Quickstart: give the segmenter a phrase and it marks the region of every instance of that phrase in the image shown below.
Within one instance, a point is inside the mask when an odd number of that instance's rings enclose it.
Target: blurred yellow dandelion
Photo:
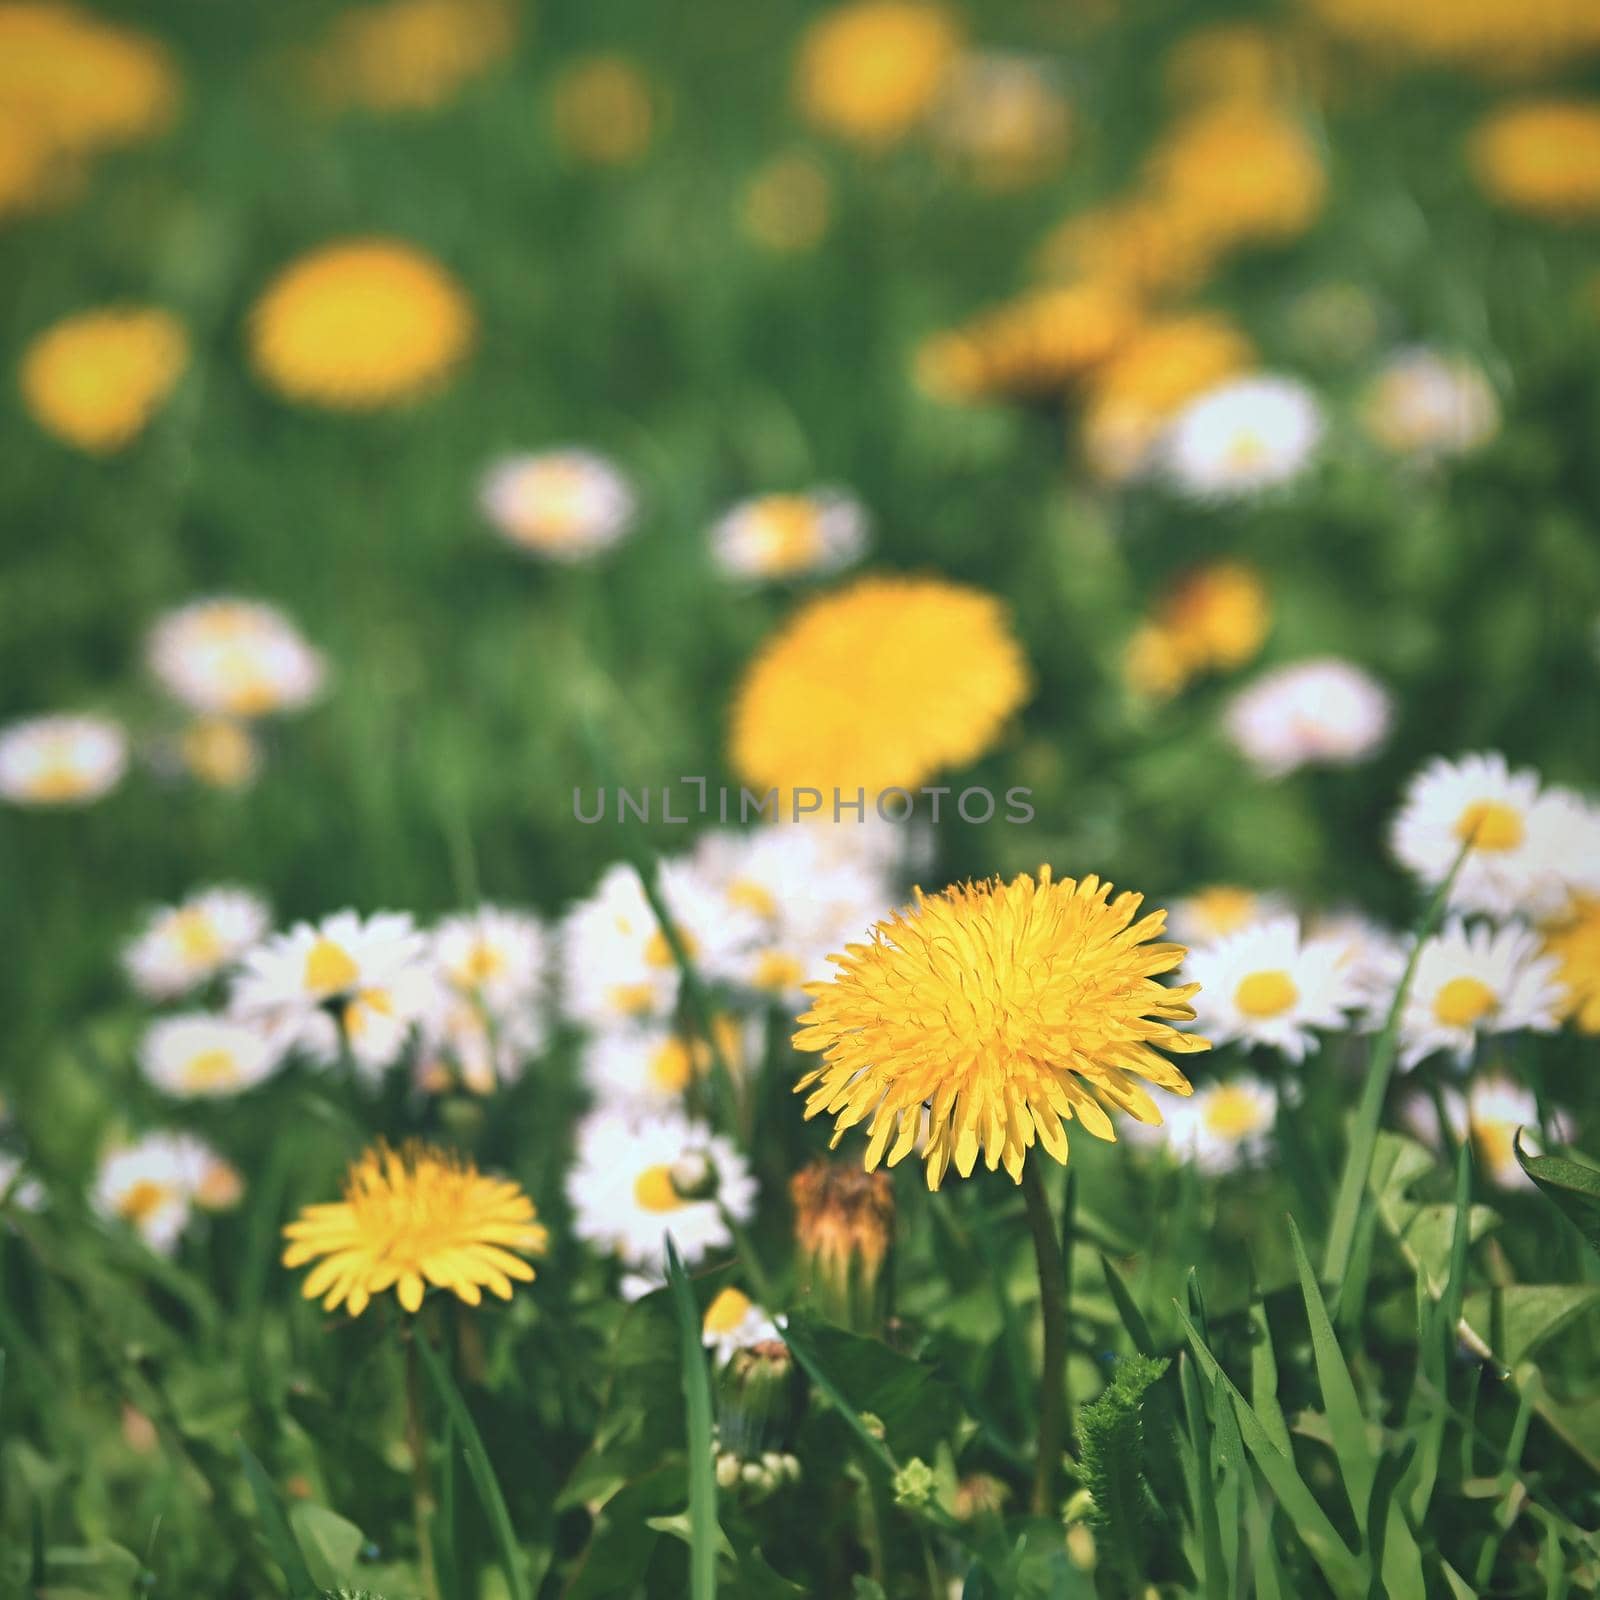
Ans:
[[[831,187],[825,171],[815,159],[801,152],[776,157],[757,170],[744,189],[740,217],[746,233],[758,244],[776,253],[801,253],[815,248],[826,234],[832,210]]]
[[[649,149],[656,122],[655,98],[649,80],[637,64],[622,55],[599,55],[572,63],[559,75],[552,90],[551,119],[559,144],[577,159],[593,165],[620,166],[639,161]]]
[[[403,241],[368,238],[342,241],[317,249],[287,266],[267,288],[251,311],[249,334],[252,360],[261,379],[287,399],[338,410],[367,411],[410,400],[439,386],[465,355],[476,331],[473,309],[457,283],[436,260]]]
[[[893,144],[924,118],[936,101],[960,49],[961,35],[955,20],[941,7],[916,0],[857,0],[821,15],[804,36],[796,69],[794,91],[799,110],[813,125],[866,146]]]
[[[1075,1118],[1096,1138],[1115,1140],[1108,1107],[1155,1125],[1162,1117],[1140,1080],[1186,1095],[1187,1079],[1157,1051],[1186,1054],[1208,1049],[1208,1042],[1174,1026],[1194,1019],[1195,984],[1167,987],[1156,980],[1184,960],[1184,946],[1162,941],[1166,914],[1159,910],[1136,920],[1143,896],[1113,891],[1096,877],[1054,880],[1047,865],[1038,875],[952,886],[877,924],[870,943],[847,946],[832,980],[806,986],[813,999],[793,1043],[824,1059],[795,1086],[808,1095],[804,1114],[835,1117],[834,1145],[850,1127],[867,1121],[866,1169],[896,1164],[921,1143],[928,1187],[937,1190],[950,1163],[968,1177],[981,1154],[989,1171],[1001,1165],[1020,1183],[1025,1157],[1036,1139],[1057,1162],[1068,1159],[1064,1122]]]
[[[1170,294],[1194,288],[1212,271],[1220,248],[1203,223],[1152,195],[1138,195],[1086,210],[1067,219],[1048,234],[1036,253],[1036,268],[1047,277],[1070,280],[1083,279],[1114,285],[1126,295],[1137,297]]]
[[[513,1281],[532,1281],[536,1272],[522,1257],[546,1252],[549,1232],[536,1219],[534,1204],[514,1181],[483,1176],[470,1160],[431,1146],[409,1143],[399,1151],[382,1144],[369,1149],[350,1168],[343,1201],[307,1206],[283,1232],[289,1243],[282,1261],[289,1269],[316,1262],[302,1289],[306,1299],[321,1298],[327,1311],[345,1303],[352,1317],[362,1314],[373,1296],[393,1288],[403,1309],[416,1312],[429,1285],[448,1290],[469,1305],[479,1305],[484,1287],[502,1299],[511,1298]]]
[[[1487,195],[1512,210],[1555,221],[1571,221],[1600,215],[1600,101],[1544,100],[1511,105],[1496,112],[1479,125],[1472,138],[1470,153],[1474,172]]]
[[[506,0],[387,0],[383,3],[358,5],[337,18],[311,64],[314,85],[331,105],[359,107],[380,112],[430,111],[452,100],[466,84],[508,55],[516,36],[516,15]]]
[[[1575,896],[1561,917],[1545,928],[1542,955],[1558,957],[1561,964],[1555,977],[1566,992],[1560,1013],[1584,1034],[1600,1034],[1600,896]]]
[[[744,781],[760,786],[879,791],[889,786],[915,786],[945,768],[972,761],[985,753],[1030,689],[1029,669],[1000,600],[981,590],[935,578],[870,577],[810,602],[799,609],[751,662],[737,691],[732,718],[731,761]]]
[[[1265,582],[1255,569],[1241,562],[1219,561],[1186,573],[1160,600],[1151,617],[1134,634],[1125,663],[1129,681],[1138,691],[1156,696],[1173,694],[1203,672],[1233,670],[1254,658],[1265,641],[1272,615]]]
[[[94,454],[111,453],[127,445],[140,433],[176,385],[187,363],[189,344],[184,328],[169,312],[149,307],[114,307],[78,313],[53,325],[35,338],[23,355],[19,382],[27,408],[39,425],[66,442]]]

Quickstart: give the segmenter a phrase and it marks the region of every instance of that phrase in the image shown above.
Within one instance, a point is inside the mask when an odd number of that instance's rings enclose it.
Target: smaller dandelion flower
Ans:
[[[714,561],[720,570],[730,577],[772,580],[834,573],[859,561],[866,548],[870,522],[862,504],[841,490],[823,487],[803,494],[771,494],[737,503],[714,526],[709,537]]]
[[[574,61],[563,69],[552,86],[550,109],[552,127],[559,145],[576,159],[588,165],[618,167],[638,162],[648,153],[658,117],[657,97],[642,67],[624,55],[601,54]]]
[[[638,1120],[615,1110],[601,1109],[580,1122],[576,1136],[577,1159],[566,1186],[578,1237],[653,1281],[663,1280],[665,1269],[664,1236],[669,1232],[686,1265],[733,1243],[724,1212],[738,1223],[750,1220],[758,1189],[743,1157],[728,1139],[678,1114],[662,1113]]]
[[[1260,650],[1271,624],[1271,605],[1264,580],[1254,568],[1238,562],[1216,562],[1189,571],[1168,589],[1131,640],[1125,666],[1134,688],[1160,697],[1178,692],[1194,677],[1210,671],[1231,671],[1251,660]]]
[[[1393,855],[1428,888],[1443,882],[1465,847],[1465,855],[1450,892],[1451,909],[1502,917],[1520,911],[1539,916],[1562,904],[1567,887],[1593,868],[1594,824],[1588,811],[1564,791],[1543,789],[1538,774],[1530,769],[1512,770],[1499,752],[1471,753],[1455,761],[1437,758],[1411,780],[1390,831]]]
[[[0,726],[0,799],[25,807],[85,806],[112,791],[123,777],[128,761],[128,741],[121,725],[105,717],[83,714],[60,714],[27,719]]]
[[[1212,884],[1175,901],[1169,914],[1169,930],[1175,939],[1187,945],[1209,945],[1234,934],[1253,924],[1283,915],[1288,909],[1287,899],[1280,894],[1255,890],[1233,884]]]
[[[288,400],[333,410],[363,412],[410,401],[440,386],[465,356],[475,334],[475,315],[462,289],[438,262],[406,242],[380,238],[340,240],[304,255],[281,271],[259,298],[250,313],[249,334],[252,364],[264,383]]]
[[[1269,671],[1232,698],[1225,715],[1224,730],[1241,755],[1265,777],[1278,779],[1308,765],[1349,766],[1370,759],[1388,736],[1392,718],[1392,696],[1376,679],[1351,662],[1331,657],[1298,662]]]
[[[248,890],[227,884],[196,891],[176,906],[157,908],[148,914],[142,926],[123,951],[122,962],[134,987],[149,999],[170,1000],[190,992],[231,965],[268,933],[271,912],[265,900]]]
[[[873,1326],[878,1320],[886,1285],[883,1271],[894,1237],[895,1212],[892,1180],[885,1170],[869,1172],[854,1164],[822,1158],[809,1163],[789,1179],[801,1294],[814,1300],[831,1320],[847,1326]]]
[[[24,355],[19,379],[27,407],[40,426],[67,443],[91,454],[111,454],[127,445],[139,435],[175,387],[188,361],[188,336],[171,314],[156,308],[120,307],[81,312],[53,325],[34,340]]]
[[[224,1209],[236,1203],[242,1190],[237,1173],[201,1140],[183,1134],[153,1134],[107,1152],[99,1164],[91,1199],[99,1215],[129,1225],[152,1250],[171,1255],[197,1204],[204,1209]]]
[[[1401,1065],[1408,1069],[1436,1051],[1449,1052],[1460,1066],[1468,1064],[1481,1037],[1524,1030],[1551,1031],[1557,1026],[1566,994],[1559,981],[1559,961],[1542,953],[1538,935],[1514,923],[1497,929],[1453,919],[1423,944],[1400,1022]]]
[[[737,1352],[780,1337],[776,1323],[742,1291],[731,1285],[720,1290],[707,1307],[702,1320],[702,1343],[713,1352],[716,1365],[725,1365]]]
[[[943,8],[917,0],[853,0],[821,14],[804,35],[795,71],[794,96],[804,118],[816,127],[867,147],[886,147],[905,136],[932,111],[958,57],[962,38],[955,19]]]
[[[1182,35],[1168,53],[1163,66],[1164,87],[1170,99],[1182,104],[1272,104],[1294,87],[1294,62],[1286,38],[1252,22],[1221,22],[1202,25]]]
[[[307,1206],[283,1231],[288,1244],[281,1260],[291,1270],[315,1262],[301,1290],[306,1299],[321,1299],[325,1311],[344,1305],[351,1316],[359,1316],[374,1297],[392,1289],[403,1310],[417,1312],[429,1286],[449,1291],[470,1306],[480,1305],[484,1288],[503,1300],[511,1299],[514,1282],[532,1282],[536,1272],[524,1257],[545,1254],[549,1231],[537,1221],[534,1204],[515,1181],[483,1175],[469,1159],[432,1146],[409,1143],[398,1151],[381,1144],[368,1150],[349,1169],[342,1201]]]
[[[1561,1016],[1584,1034],[1600,1034],[1600,897],[1582,894],[1573,896],[1561,912],[1543,926],[1543,953],[1559,962],[1558,977],[1566,995]]]
[[[175,755],[183,770],[209,788],[228,791],[241,790],[254,782],[262,766],[262,747],[256,735],[244,720],[226,716],[206,716],[193,719],[175,743]]]
[[[571,447],[534,454],[508,457],[494,464],[482,479],[478,500],[488,522],[509,542],[530,553],[565,563],[580,562],[614,546],[633,528],[637,500],[629,482],[609,460],[593,452]]]
[[[1362,425],[1377,442],[1393,452],[1427,460],[1467,454],[1492,439],[1499,427],[1499,403],[1482,369],[1466,359],[1419,347],[1397,352],[1387,359],[1368,387],[1361,410]]]
[[[1185,975],[1198,984],[1197,1023],[1216,1044],[1233,1040],[1273,1048],[1297,1063],[1318,1044],[1314,1030],[1341,1030],[1348,1024],[1347,1013],[1360,1007],[1363,997],[1338,945],[1327,941],[1304,939],[1296,918],[1283,917],[1252,925],[1212,945],[1194,950],[1185,964]]]
[[[593,893],[570,910],[562,922],[560,938],[564,1006],[573,1019],[604,1027],[623,1021],[670,1015],[678,997],[679,975],[671,944],[661,929],[634,869],[620,862],[607,869]],[[687,954],[708,977],[733,977],[743,953],[754,945],[759,929],[752,914],[728,903],[691,863],[674,859],[661,864],[659,888]]]
[[[1324,427],[1319,401],[1307,386],[1291,378],[1268,375],[1234,380],[1200,394],[1176,415],[1162,443],[1162,465],[1166,478],[1183,494],[1199,500],[1221,500],[1248,497],[1292,483],[1307,468],[1322,438]]]
[[[1114,283],[1130,296],[1153,296],[1192,290],[1211,270],[1227,242],[1213,238],[1203,223],[1158,196],[1143,192],[1128,198],[1078,212],[1056,227],[1046,238],[1036,255],[1040,273],[1053,279]]]
[[[1187,1101],[1161,1095],[1162,1128],[1138,1128],[1137,1136],[1142,1144],[1162,1144],[1180,1159],[1192,1159],[1197,1169],[1207,1175],[1223,1175],[1260,1161],[1270,1150],[1278,1105],[1278,1095],[1270,1083],[1251,1074],[1239,1074],[1225,1080],[1203,1085]]]
[[[681,1106],[686,1092],[711,1070],[712,1054],[703,1038],[686,1038],[682,1033],[658,1024],[612,1028],[593,1037],[584,1048],[583,1067],[584,1081],[602,1104],[641,1114]],[[720,1056],[731,1072],[742,1072],[752,1052],[745,1025],[731,1016],[718,1016],[713,1024]]]
[[[996,191],[1016,189],[1043,179],[1057,166],[1066,151],[1071,119],[1061,86],[1049,62],[1026,55],[986,52],[959,55],[934,108],[933,131],[938,148],[949,163],[981,188]]]
[[[146,638],[146,657],[152,674],[170,695],[196,712],[222,716],[253,717],[303,708],[321,693],[327,671],[323,659],[282,612],[262,602],[231,597],[213,597],[189,603],[159,617]]]
[[[281,1043],[251,1024],[202,1011],[160,1018],[148,1027],[139,1046],[139,1063],[147,1079],[159,1089],[175,1098],[209,1098],[239,1095],[263,1081],[276,1070],[282,1059]]]
[[[1185,1094],[1188,1082],[1158,1051],[1188,1054],[1208,1044],[1174,1025],[1193,1020],[1194,984],[1168,988],[1154,980],[1183,961],[1184,947],[1162,941],[1164,912],[1138,917],[1142,895],[1118,894],[1096,877],[1056,880],[1045,866],[1038,876],[954,886],[876,924],[870,943],[848,944],[831,981],[807,986],[812,1000],[794,1040],[796,1048],[822,1057],[797,1083],[808,1118],[824,1112],[835,1118],[834,1144],[855,1124],[868,1121],[867,1170],[897,1163],[921,1143],[928,1187],[937,1189],[950,1163],[966,1178],[981,1155],[991,1172],[1002,1162],[1017,1183],[1034,1139],[1057,1161],[1067,1160],[1066,1120],[1078,1119],[1090,1135],[1115,1139],[1108,1106],[1147,1122],[1159,1117],[1140,1079]]]
[[[825,171],[813,157],[800,151],[776,157],[757,170],[745,185],[739,216],[745,232],[758,244],[777,254],[798,254],[817,248],[829,229],[832,213],[832,189]]]
[[[1545,220],[1568,223],[1600,215],[1600,101],[1571,99],[1532,101],[1502,106],[1482,122],[1472,136],[1470,153],[1474,174],[1489,197],[1506,208]]]

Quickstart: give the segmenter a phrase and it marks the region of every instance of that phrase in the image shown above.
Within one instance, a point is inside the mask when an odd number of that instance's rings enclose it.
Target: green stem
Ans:
[[[1032,1507],[1037,1515],[1050,1516],[1054,1506],[1054,1487],[1063,1447],[1066,1338],[1066,1276],[1056,1228],[1036,1159],[1024,1162],[1022,1185],[1035,1253],[1039,1283],[1043,1334],[1043,1355],[1037,1448]]]
[[[403,1334],[405,1354],[405,1388],[407,1412],[407,1441],[411,1459],[412,1503],[418,1553],[417,1562],[425,1600],[441,1600],[432,1537],[432,1520],[436,1508],[429,1475],[416,1342],[424,1335],[414,1325]]]

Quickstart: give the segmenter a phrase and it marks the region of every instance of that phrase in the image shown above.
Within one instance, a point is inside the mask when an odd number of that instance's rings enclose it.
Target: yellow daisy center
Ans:
[[[760,502],[752,514],[761,565],[769,573],[786,573],[803,570],[813,564],[822,554],[821,526],[816,506],[804,496],[771,496]]]
[[[638,1016],[649,1012],[654,1003],[655,991],[649,983],[614,985],[610,991],[611,1004],[620,1012],[629,1016]]]
[[[229,1050],[220,1047],[198,1052],[185,1063],[182,1072],[182,1080],[186,1087],[197,1090],[230,1086],[239,1080],[238,1062]]]
[[[1194,919],[1211,937],[1220,937],[1238,931],[1256,918],[1259,897],[1250,890],[1230,885],[1216,885],[1199,891],[1193,898],[1190,908]]]
[[[1206,1129],[1216,1136],[1230,1140],[1238,1140],[1258,1131],[1265,1121],[1264,1107],[1256,1098],[1237,1086],[1228,1085],[1220,1088],[1207,1098],[1202,1117]]]
[[[174,1192],[171,1186],[154,1179],[139,1179],[116,1201],[116,1214],[135,1226],[142,1225],[171,1200]]]
[[[1225,464],[1232,470],[1243,472],[1258,468],[1265,463],[1269,455],[1268,448],[1263,438],[1257,433],[1245,431],[1234,436],[1229,442],[1224,455]]]
[[[804,971],[799,960],[791,954],[780,950],[767,950],[759,957],[753,978],[754,985],[758,988],[771,991],[783,991],[797,988],[804,979]]]
[[[355,961],[338,943],[326,938],[319,938],[312,946],[307,955],[302,980],[305,988],[315,994],[331,994],[350,988],[359,978],[359,969]]]
[[[1519,1124],[1502,1121],[1476,1121],[1472,1123],[1471,1132],[1481,1164],[1491,1172],[1501,1172],[1515,1167],[1514,1138]]]
[[[371,989],[361,992],[348,1003],[344,1011],[345,1029],[352,1039],[363,1033],[374,1016],[392,1017],[394,1013],[393,997],[387,990]]]
[[[1288,972],[1279,968],[1250,973],[1240,982],[1235,992],[1235,1005],[1242,1014],[1257,1020],[1268,1020],[1286,1013],[1298,1001],[1299,993]]]
[[[487,983],[504,971],[506,964],[504,953],[489,941],[481,940],[475,942],[463,958],[458,971],[464,985],[472,987]]]
[[[1456,1028],[1470,1028],[1497,1009],[1499,1003],[1495,992],[1479,979],[1469,976],[1458,976],[1445,983],[1436,994],[1434,1002],[1435,1018],[1444,1026]]]
[[[665,1042],[653,1053],[649,1065],[649,1076],[653,1086],[670,1093],[680,1093],[689,1083],[694,1071],[694,1066],[690,1051],[681,1039],[674,1037]]]
[[[220,960],[223,954],[223,946],[211,918],[203,909],[189,908],[180,911],[172,918],[170,930],[184,959],[196,965],[210,965]]]
[[[1478,851],[1502,852],[1514,849],[1522,843],[1525,833],[1524,821],[1517,811],[1504,803],[1491,801],[1474,801],[1463,810],[1455,825],[1454,831],[1456,839]]]
[[[778,906],[775,897],[766,887],[752,880],[740,878],[728,886],[727,899],[732,906],[749,911],[765,920],[777,916]]]
[[[657,1164],[645,1169],[636,1177],[634,1187],[635,1200],[640,1207],[653,1213],[665,1213],[680,1209],[687,1203],[675,1186],[671,1165]]]
[[[658,928],[650,937],[645,946],[644,959],[648,965],[663,970],[671,968],[675,961],[671,945],[662,931]],[[697,960],[699,953],[698,943],[690,933],[680,928],[676,932],[687,956],[692,961]]]
[[[714,1336],[730,1333],[740,1326],[752,1308],[752,1303],[749,1297],[735,1287],[729,1286],[722,1289],[708,1306],[703,1319],[703,1333]]]

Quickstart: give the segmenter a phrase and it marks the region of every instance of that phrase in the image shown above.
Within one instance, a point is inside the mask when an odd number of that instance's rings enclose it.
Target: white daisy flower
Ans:
[[[201,1140],[185,1134],[156,1133],[107,1152],[101,1160],[90,1200],[99,1215],[131,1226],[149,1248],[165,1255],[173,1252],[195,1206],[221,1210],[236,1204],[243,1189],[236,1171]]]
[[[709,1071],[711,1056],[704,1040],[687,1041],[682,1034],[661,1023],[612,1028],[590,1037],[583,1054],[583,1077],[599,1104],[638,1114],[681,1107],[689,1084]],[[731,1071],[741,1073],[752,1053],[747,1024],[724,1014],[713,1024],[721,1054]]]
[[[1414,347],[1391,354],[1369,385],[1360,412],[1365,430],[1381,445],[1396,453],[1428,460],[1468,453],[1490,440],[1499,429],[1500,411],[1495,392],[1480,367],[1465,358],[1445,354],[1423,347]]]
[[[122,779],[128,764],[128,740],[122,727],[112,719],[90,714],[63,714],[29,718],[0,727],[0,798],[18,805],[34,807],[76,806],[91,803],[113,790]]]
[[[25,1211],[36,1212],[44,1208],[46,1196],[43,1186],[35,1179],[27,1175],[21,1159],[6,1151],[0,1151],[0,1200]]]
[[[626,1021],[670,1016],[677,1001],[679,978],[672,952],[633,868],[620,862],[607,869],[592,895],[571,908],[561,923],[561,954],[564,1003],[571,1017],[605,1028]],[[675,928],[700,972],[709,979],[735,979],[743,959],[758,937],[760,924],[752,914],[733,905],[687,861],[673,860],[661,864],[658,881]]]
[[[313,924],[302,922],[249,951],[233,986],[231,1008],[235,1015],[261,1023],[288,1049],[299,1049],[323,1063],[338,1059],[345,1041],[357,1065],[372,1077],[396,1060],[433,994],[433,978],[425,960],[426,940],[406,913],[381,913],[366,919],[348,909]]]
[[[443,979],[456,993],[479,1001],[496,1016],[533,1004],[542,987],[548,958],[546,932],[537,917],[487,904],[471,912],[445,918],[434,930],[431,939],[432,955]]]
[[[433,986],[431,998],[421,1010],[417,1081],[428,1092],[439,1092],[458,1083],[475,1094],[487,1094],[522,1077],[528,1063],[544,1051],[548,1038],[544,1017],[532,1003],[491,1013],[484,1004],[441,982]]]
[[[1436,1051],[1447,1051],[1463,1066],[1468,1063],[1481,1037],[1523,1030],[1554,1031],[1567,993],[1559,980],[1560,959],[1541,954],[1542,942],[1535,932],[1514,923],[1497,929],[1453,919],[1423,945],[1401,1020],[1401,1065],[1408,1069]]]
[[[742,1291],[731,1285],[723,1288],[708,1305],[702,1320],[702,1338],[704,1346],[714,1352],[714,1364],[719,1367],[725,1365],[737,1351],[781,1337],[777,1324]]]
[[[1234,379],[1207,391],[1188,403],[1175,417],[1162,440],[1161,457],[1165,475],[1181,492],[1196,499],[1223,499],[1249,496],[1289,483],[1304,470],[1321,440],[1324,426],[1319,402],[1308,386],[1286,377],[1262,376]]]
[[[227,884],[195,891],[177,906],[155,908],[122,953],[122,962],[134,987],[149,999],[166,1000],[185,995],[236,961],[268,932],[271,914],[265,900],[248,890]]]
[[[285,614],[264,602],[224,596],[193,601],[160,617],[147,636],[146,657],[152,674],[167,692],[184,705],[202,714],[253,717],[300,709],[316,699],[323,689],[327,671],[323,656],[308,643]]]
[[[1318,1045],[1313,1029],[1340,1030],[1347,1025],[1346,1013],[1360,1006],[1362,995],[1337,943],[1303,939],[1298,921],[1292,916],[1255,924],[1210,946],[1192,950],[1185,963],[1185,978],[1202,986],[1193,1003],[1198,1015],[1193,1028],[1219,1045],[1237,1039],[1252,1045],[1269,1046],[1297,1062]]]
[[[663,1113],[637,1120],[615,1110],[601,1109],[581,1121],[576,1132],[577,1159],[566,1186],[577,1235],[601,1253],[612,1255],[634,1272],[658,1284],[665,1274],[664,1236],[669,1231],[686,1266],[733,1244],[723,1209],[740,1224],[754,1212],[757,1187],[745,1161],[730,1140],[677,1114]]]
[[[502,537],[526,551],[558,561],[577,562],[609,549],[629,532],[635,519],[636,499],[630,483],[609,460],[585,449],[567,448],[513,456],[497,462],[485,473],[478,499],[484,515]]]
[[[1466,1095],[1448,1085],[1441,1094],[1452,1137],[1458,1145],[1471,1134],[1475,1163],[1498,1188],[1526,1187],[1530,1182],[1516,1159],[1514,1145],[1518,1129],[1524,1130],[1523,1146],[1530,1153],[1536,1153],[1541,1132],[1540,1110],[1534,1094],[1502,1072],[1494,1071],[1475,1076]],[[1424,1143],[1434,1147],[1441,1143],[1437,1109],[1430,1095],[1417,1094],[1404,1103],[1400,1114],[1408,1129]],[[1575,1136],[1575,1124],[1569,1113],[1546,1107],[1545,1119],[1550,1135],[1556,1142],[1567,1143]]]
[[[1600,867],[1600,813],[1564,790],[1542,790],[1538,775],[1530,769],[1511,770],[1500,753],[1469,754],[1456,761],[1437,758],[1410,782],[1391,831],[1392,853],[1429,888],[1444,881],[1464,845],[1468,849],[1448,899],[1452,909],[1501,917],[1520,912],[1537,917],[1558,909],[1572,889],[1585,887]]]
[[[139,1049],[139,1063],[147,1079],[164,1093],[181,1098],[223,1097],[241,1094],[269,1077],[282,1062],[282,1045],[256,1025],[206,1012],[193,1012],[157,1019],[146,1030]]]
[[[1219,1176],[1260,1160],[1270,1148],[1279,1099],[1271,1084],[1254,1075],[1240,1074],[1224,1081],[1201,1085],[1187,1098],[1158,1091],[1153,1095],[1163,1115],[1160,1126],[1129,1122],[1125,1131],[1136,1144],[1165,1146],[1177,1159],[1192,1159],[1200,1173]]]
[[[1175,941],[1190,946],[1207,945],[1238,932],[1252,924],[1286,914],[1290,908],[1287,898],[1280,894],[1254,890],[1231,884],[1212,884],[1174,901],[1168,913],[1168,931]]]
[[[1353,765],[1371,757],[1386,739],[1392,720],[1392,697],[1380,683],[1353,663],[1332,657],[1310,659],[1269,671],[1236,695],[1227,710],[1223,727],[1242,756],[1267,778],[1280,778],[1306,765]]]
[[[1317,914],[1307,920],[1307,937],[1338,946],[1340,962],[1351,974],[1364,1000],[1385,1015],[1401,979],[1409,952],[1406,942],[1397,934],[1356,911],[1344,910]]]
[[[710,536],[713,559],[719,569],[730,577],[766,580],[835,573],[857,562],[865,552],[870,526],[868,515],[859,502],[839,488],[825,487],[798,494],[771,494],[745,500],[732,507],[715,525]]]

